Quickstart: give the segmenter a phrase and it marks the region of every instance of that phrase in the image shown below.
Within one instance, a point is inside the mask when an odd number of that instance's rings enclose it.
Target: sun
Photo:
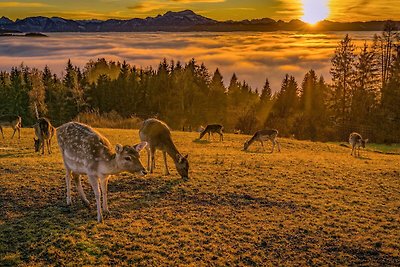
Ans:
[[[329,9],[328,4],[329,0],[302,0],[303,10],[303,14],[302,21],[306,22],[310,24],[315,24],[320,21],[321,21],[328,17],[329,13]]]

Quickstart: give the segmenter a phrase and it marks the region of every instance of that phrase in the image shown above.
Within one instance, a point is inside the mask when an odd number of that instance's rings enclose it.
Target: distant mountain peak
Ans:
[[[275,31],[279,30],[294,31],[352,31],[361,30],[378,31],[383,30],[384,21],[356,22],[341,23],[325,21],[318,24],[317,27],[309,28],[308,24],[297,19],[287,22],[265,18],[237,21],[230,20],[226,21],[217,21],[198,14],[190,9],[179,11],[168,11],[162,15],[158,15],[154,17],[125,19],[117,19],[99,20],[95,19],[85,20],[75,20],[58,17],[52,17],[50,18],[42,16],[30,17],[13,21],[4,16],[0,18],[0,29],[4,31],[37,32],[135,32],[158,31],[173,31],[177,32],[182,31]],[[400,22],[395,22],[399,27]]]
[[[4,24],[13,23],[13,21],[7,17],[3,16],[0,18],[0,24]]]

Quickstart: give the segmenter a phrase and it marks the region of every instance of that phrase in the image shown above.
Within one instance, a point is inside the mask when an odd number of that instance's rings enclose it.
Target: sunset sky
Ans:
[[[351,21],[384,20],[389,19],[400,20],[400,0],[249,0],[245,1],[241,0],[152,0],[148,1],[140,0],[90,0],[86,1],[78,0],[43,0],[21,1],[6,1],[0,0],[0,16],[5,16],[13,19],[31,16],[58,16],[75,19],[97,19],[120,18],[120,19],[137,17],[141,18],[162,14],[170,10],[175,11],[189,9],[208,17],[219,20],[237,20],[269,17],[275,19],[282,19],[286,21],[292,19],[301,19],[315,21],[326,18],[335,21]]]

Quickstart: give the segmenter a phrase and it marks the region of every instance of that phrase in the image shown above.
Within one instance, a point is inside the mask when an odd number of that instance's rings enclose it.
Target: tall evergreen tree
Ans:
[[[333,91],[332,106],[335,111],[336,119],[339,122],[344,122],[349,119],[351,92],[352,88],[354,79],[354,69],[355,55],[354,53],[355,47],[351,39],[348,34],[347,34],[343,40],[339,44],[335,51],[332,61],[331,59],[332,64],[330,72],[332,76],[332,85]]]

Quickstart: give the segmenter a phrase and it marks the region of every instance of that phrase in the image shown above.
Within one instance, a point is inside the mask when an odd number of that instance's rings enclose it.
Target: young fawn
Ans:
[[[11,138],[13,138],[15,134],[16,131],[18,131],[18,139],[20,139],[20,129],[22,125],[22,120],[20,116],[14,115],[2,115],[4,116],[0,116],[0,130],[3,138],[4,140],[4,136],[2,127],[4,126],[8,126],[10,127],[14,130],[13,134]]]
[[[361,135],[355,132],[354,132],[350,134],[349,138],[349,142],[352,147],[351,155],[357,156],[356,155],[357,153],[359,158],[360,154],[360,147],[366,148],[365,147],[365,145],[368,141],[368,139],[363,139]],[[358,153],[355,152],[359,151],[358,152]]]
[[[35,152],[39,152],[40,148],[42,149],[42,154],[44,154],[44,148],[46,143],[48,154],[51,154],[51,140],[54,134],[55,130],[55,129],[47,118],[39,118],[37,122],[33,127],[35,131],[35,135],[37,136],[37,139],[33,138],[34,140],[34,144]]]
[[[100,202],[100,193],[102,193],[102,208],[105,213],[109,213],[107,202],[107,191],[109,175],[116,174],[125,171],[132,173],[136,173],[147,174],[139,158],[139,153],[148,143],[143,142],[134,146],[116,144],[114,152],[108,139],[87,125],[76,122],[69,122],[58,127],[56,131],[57,139],[62,156],[66,173],[67,201],[67,205],[71,205],[71,177],[74,178],[80,196],[86,205],[90,204],[86,197],[81,184],[80,175],[86,174],[93,189],[96,200],[98,223],[103,220]]]
[[[244,150],[246,151],[249,147],[250,145],[256,141],[259,141],[264,149],[263,141],[265,141],[270,140],[272,143],[272,148],[271,153],[275,152],[274,151],[275,144],[279,145],[278,146],[278,150],[280,153],[280,143],[276,140],[277,134],[278,136],[278,131],[274,129],[266,129],[264,130],[260,130],[255,133],[252,137],[252,138],[245,142],[244,145]]]
[[[223,141],[223,126],[219,124],[208,124],[205,129],[200,133],[199,140],[203,138],[204,135],[208,133],[208,139],[210,139],[210,135],[214,133],[218,133],[220,136],[220,141]]]
[[[188,155],[182,156],[176,147],[172,140],[171,133],[169,127],[163,122],[159,120],[155,119],[147,119],[143,124],[139,131],[139,135],[141,140],[148,143],[147,149],[148,157],[148,170],[151,174],[153,172],[155,165],[155,153],[157,149],[162,151],[163,155],[164,162],[165,168],[165,175],[169,175],[169,172],[167,164],[167,160],[166,153],[173,159],[176,169],[183,179],[188,179],[189,164],[188,159]]]

